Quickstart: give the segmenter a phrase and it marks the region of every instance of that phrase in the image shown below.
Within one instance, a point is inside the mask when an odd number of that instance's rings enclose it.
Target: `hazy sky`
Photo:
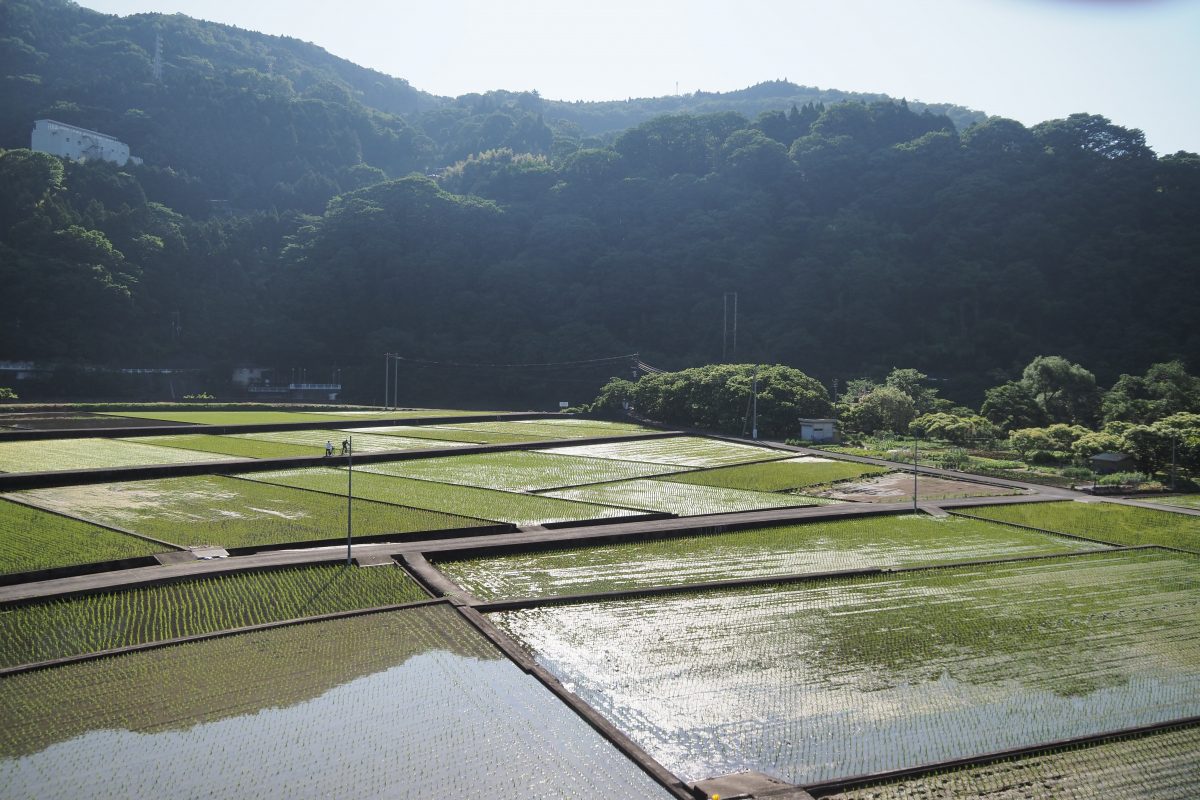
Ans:
[[[1142,129],[1158,154],[1200,149],[1200,0],[739,0],[609,0],[583,3],[571,0],[338,0],[80,0],[81,5],[109,13],[172,12],[312,42],[352,61],[407,80],[418,89],[449,96],[492,89],[534,90],[551,99],[614,99],[742,88],[766,80],[785,78],[799,84],[959,104],[1033,124],[1079,111],[1105,115],[1120,125]]]

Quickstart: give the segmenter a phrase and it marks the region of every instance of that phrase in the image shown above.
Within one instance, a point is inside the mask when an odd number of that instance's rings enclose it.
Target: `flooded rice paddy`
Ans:
[[[183,645],[0,679],[0,716],[8,722],[0,731],[0,795],[25,798],[234,797],[436,797],[607,798],[639,800],[669,796],[534,679],[505,659],[445,605],[301,626]]]
[[[806,784],[1200,715],[1200,566],[1194,557],[1154,551],[1113,552],[1041,560],[630,600],[568,604],[492,614],[492,619],[585,701],[595,707],[669,769],[689,781],[740,770],[759,770],[791,783]]]
[[[894,567],[1049,554],[1105,548],[1098,544],[955,517],[937,519],[923,514],[879,516],[754,529],[715,534],[626,541],[619,544],[558,549],[438,563],[438,567],[462,587],[481,599],[520,598],[610,591],[723,580],[825,572],[872,567]]]

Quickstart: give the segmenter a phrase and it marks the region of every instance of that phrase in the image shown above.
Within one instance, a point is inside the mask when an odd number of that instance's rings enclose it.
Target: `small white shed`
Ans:
[[[837,438],[836,419],[807,419],[803,418],[799,420],[800,426],[800,439],[812,442],[834,442]]]

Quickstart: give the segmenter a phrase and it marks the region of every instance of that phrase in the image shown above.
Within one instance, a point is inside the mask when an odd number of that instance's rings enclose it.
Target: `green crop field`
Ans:
[[[977,507],[966,509],[963,513],[979,518],[1009,522],[1092,538],[1120,545],[1161,545],[1200,552],[1200,517],[1110,503],[1095,502],[1085,503],[1068,501],[1064,502]]]
[[[1100,798],[1152,798],[1156,800],[1193,800],[1200,795],[1200,771],[1197,767],[1197,755],[1200,751],[1200,728],[1190,727],[979,766],[965,768],[823,796],[824,800],[965,800],[995,798],[1007,800],[1096,800]]]
[[[21,572],[153,555],[167,549],[162,546],[87,523],[74,520],[7,500],[0,499],[0,573]]]
[[[151,445],[113,439],[95,438],[0,442],[0,472],[31,472],[73,470],[95,468],[195,462],[238,460],[227,455]]]
[[[353,479],[354,497],[464,515],[519,525],[538,525],[553,522],[579,521],[635,515],[633,511],[562,500],[542,496],[409,479],[356,470]],[[344,469],[311,468],[307,469],[248,474],[244,477],[293,487],[336,493],[346,491],[347,474]]]
[[[123,411],[105,412],[106,416],[156,420],[166,423],[178,423],[204,425],[219,425],[319,422],[329,420],[328,416],[295,411],[250,410],[214,411]]]
[[[390,436],[430,440],[434,442],[426,446],[435,447],[437,441],[466,443],[471,444],[506,444],[521,443],[540,440],[538,436],[498,433],[464,429],[451,426],[417,426],[399,425],[397,426],[378,426],[354,429],[355,435],[360,432]]]
[[[934,518],[923,514],[875,516],[701,535],[680,536],[441,562],[436,566],[473,595],[486,600],[600,592],[733,579],[793,575],[875,567],[885,568],[1074,552],[1105,547],[1081,541],[962,518]]]
[[[314,448],[279,442],[248,439],[237,436],[224,436],[204,434],[186,434],[182,435],[158,436],[122,440],[168,447],[222,454],[230,456],[257,459],[320,455],[324,451],[322,446],[319,454]]]
[[[1150,498],[1145,498],[1150,502],[1163,505],[1176,506],[1185,508],[1200,509],[1200,494],[1181,494]]]
[[[686,781],[751,768],[803,785],[1200,715],[1200,571],[1197,557],[1162,551],[1102,551],[1087,555],[656,597],[559,605],[492,614],[492,619],[585,701],[626,732],[652,756]]]
[[[265,572],[240,573],[176,583],[95,594],[11,608],[0,613],[0,668],[145,643],[327,613],[411,602],[429,597],[400,567],[357,568],[338,565],[305,567]]]
[[[534,491],[670,473],[680,469],[664,465],[556,455],[543,452],[510,451],[503,452],[442,457],[365,465],[362,470],[376,473],[446,483],[514,491]]]
[[[885,473],[888,468],[809,457],[800,457],[776,461],[757,463],[692,472],[666,478],[671,481],[727,488],[771,492],[783,491]]]
[[[217,545],[225,547],[249,547],[327,539],[345,539],[347,500],[335,496],[224,476],[198,476],[30,490],[16,494],[46,507],[182,545]],[[353,533],[360,536],[394,532],[401,533],[482,525],[482,521],[463,516],[401,507],[364,500],[354,500]]]
[[[294,626],[171,647],[11,676],[0,681],[0,786],[8,797],[34,798],[235,797],[519,797],[525,800],[595,797],[616,800],[666,800],[666,793],[533,678],[506,659],[446,605]]]
[[[696,437],[670,437],[670,438],[601,444],[557,447],[541,451],[548,453],[661,464],[683,467],[714,467],[785,458],[785,453],[767,448]]]
[[[833,504],[838,501],[778,493],[758,492],[647,479],[642,479],[592,485],[577,488],[546,492],[547,496],[576,501],[611,505],[648,511],[664,512],[682,516],[736,512],[786,507]]]
[[[237,438],[255,441],[295,445],[307,448],[307,455],[324,455],[326,441],[334,444],[335,452],[340,454],[341,441],[352,439],[351,443],[355,453],[374,452],[414,449],[434,449],[461,446],[465,446],[454,442],[362,433],[358,431],[324,429],[320,430],[283,431],[240,434],[233,434],[226,438]]]
[[[586,438],[628,435],[651,432],[651,429],[628,423],[610,423],[592,420],[560,419],[536,419],[534,420],[502,421],[459,423],[449,427],[470,433],[486,433],[518,436],[526,440],[544,440]]]

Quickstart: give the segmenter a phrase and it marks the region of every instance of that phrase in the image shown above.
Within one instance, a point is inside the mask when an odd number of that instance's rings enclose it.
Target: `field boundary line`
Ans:
[[[569,595],[556,595],[484,601],[472,606],[482,613],[491,613],[520,610],[547,606],[629,599],[718,590],[749,588],[779,584],[793,584],[850,578],[897,575],[926,571],[969,568],[1062,558],[1066,559],[1163,548],[1152,544],[1128,547],[1112,547],[1108,549],[1070,552],[896,567],[868,567],[846,570],[728,579],[687,584],[665,585]]]
[[[573,693],[567,690],[555,676],[539,664],[514,641],[473,608],[462,603],[451,600],[451,604],[469,625],[488,640],[517,666],[537,680],[553,695],[657,783],[680,800],[695,800],[695,796],[682,781],[651,756],[635,742],[595,709]]]
[[[877,784],[922,777],[930,773],[957,770],[1045,754],[1061,749],[1078,749],[1119,740],[1139,738],[1161,732],[1191,727],[1200,724],[1200,716],[1192,716],[1158,723],[1058,740],[940,762],[928,763],[913,767],[866,775],[861,775],[813,784],[801,787],[818,800],[836,793]]]
[[[143,643],[26,664],[0,668],[0,679],[29,672],[40,671],[73,664],[99,660],[150,650],[160,649],[177,645],[223,638],[279,628],[388,612],[440,604],[450,602],[445,598],[432,598],[405,603],[335,612],[308,617],[294,618],[217,631]]]

